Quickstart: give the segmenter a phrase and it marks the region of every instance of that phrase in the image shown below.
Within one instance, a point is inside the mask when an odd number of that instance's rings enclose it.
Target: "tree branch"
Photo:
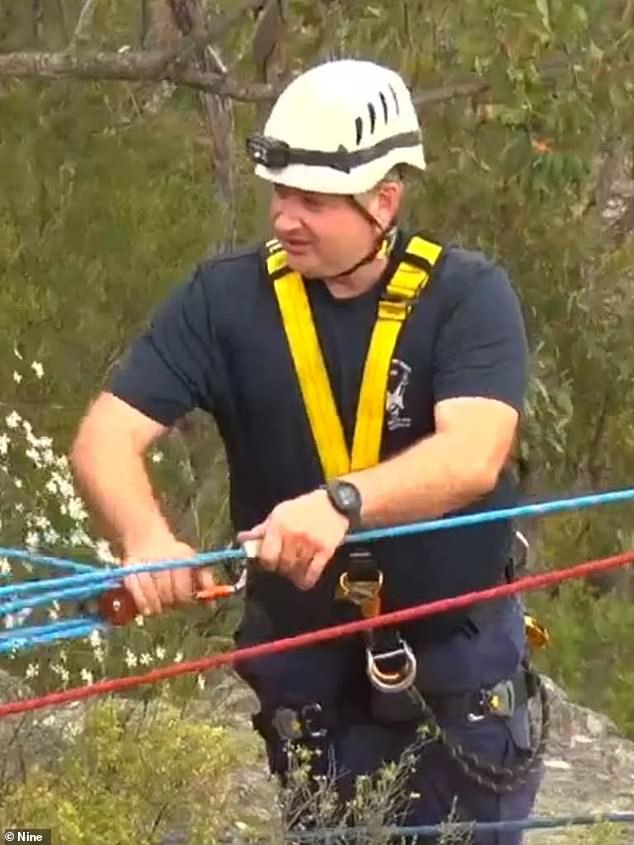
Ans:
[[[457,82],[449,85],[413,93],[413,98],[416,106],[432,105],[463,97],[471,97],[485,92],[491,89],[491,84],[485,79],[479,77]],[[563,71],[573,66],[575,62],[575,56],[562,56],[543,63],[538,67],[539,76],[544,80],[554,79]]]
[[[244,85],[221,74],[202,71],[192,68],[177,67],[170,64],[173,50],[165,51],[130,51],[123,53],[97,52],[89,54],[26,52],[0,54],[0,77],[30,79],[54,79],[69,78],[81,80],[116,80],[160,82],[165,81],[232,98],[239,101],[252,102],[273,99],[277,93],[272,86],[258,84]]]
[[[211,26],[207,28],[201,26],[193,27],[187,38],[171,50],[167,56],[167,61],[184,63],[198,50],[219,41],[228,31],[237,22],[247,13],[258,10],[265,0],[245,0],[235,10],[222,16]]]
[[[73,35],[68,49],[74,50],[78,43],[87,39],[89,29],[93,19],[97,4],[100,0],[86,0],[79,14]]]
[[[243,83],[222,72],[212,72],[174,62],[174,57],[182,54],[180,44],[178,49],[146,51],[128,51],[124,53],[98,52],[80,54],[70,53],[19,52],[0,54],[0,78],[45,79],[69,78],[94,81],[115,80],[158,82],[165,81],[244,102],[265,102],[274,100],[289,79],[277,84]],[[491,85],[486,79],[472,78],[441,87],[422,90],[413,94],[415,104],[422,107],[478,94],[490,89]],[[543,79],[553,79],[575,63],[575,57],[560,57],[545,63],[538,68]],[[220,32],[222,27],[227,27],[228,15],[219,24],[208,30],[208,35]],[[188,39],[187,44],[192,45],[199,36],[194,36],[194,41]],[[255,0],[250,0],[249,6],[255,6]]]

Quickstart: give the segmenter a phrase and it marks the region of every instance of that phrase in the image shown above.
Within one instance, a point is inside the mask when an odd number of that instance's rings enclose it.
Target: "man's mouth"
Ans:
[[[290,253],[305,253],[309,248],[311,244],[307,241],[299,239],[280,239],[282,245],[285,250]]]

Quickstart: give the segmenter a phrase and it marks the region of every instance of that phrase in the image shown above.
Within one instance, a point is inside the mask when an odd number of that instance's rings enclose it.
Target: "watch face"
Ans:
[[[357,488],[352,484],[348,482],[340,482],[337,486],[336,491],[337,497],[342,507],[347,511],[355,510],[359,508],[360,504],[360,497]]]
[[[340,489],[340,497],[343,505],[347,508],[351,508],[355,506],[357,497],[353,494],[355,493],[347,487]]]

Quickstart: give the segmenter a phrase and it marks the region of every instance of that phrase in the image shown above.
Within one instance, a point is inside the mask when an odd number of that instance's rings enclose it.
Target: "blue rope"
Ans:
[[[78,572],[91,572],[95,570],[95,566],[80,563],[72,560],[48,556],[19,549],[13,548],[4,548],[0,547],[0,557],[26,560],[33,563],[43,564],[59,568],[69,568]]]
[[[575,510],[579,510],[605,504],[634,501],[634,487],[623,490],[539,503],[433,520],[359,532],[349,537],[349,541],[368,541],[416,533],[420,533],[517,518],[538,516]]]
[[[89,636],[94,629],[105,630],[109,627],[106,624],[99,621],[80,623],[77,619],[77,624],[69,626],[65,629],[47,632],[27,638],[17,636],[12,639],[0,642],[0,654],[4,653],[8,653],[25,648],[65,639],[76,638],[81,638]]]
[[[93,569],[89,572],[71,576],[66,576],[8,585],[0,587],[0,596],[35,592],[49,586],[56,588],[97,584],[106,580],[111,582],[113,578],[120,580],[124,577],[135,573],[167,570],[175,568],[208,565],[214,565],[228,559],[245,559],[244,551],[239,549],[203,553],[192,558],[143,563],[122,567]],[[53,595],[52,592],[46,595]]]
[[[334,843],[336,839],[352,841],[356,838],[380,833],[397,836],[438,836],[452,832],[474,833],[479,832],[514,832],[531,830],[565,828],[571,826],[589,826],[607,822],[618,824],[634,824],[634,812],[610,813],[591,815],[547,817],[536,817],[519,820],[507,820],[491,822],[448,822],[443,824],[412,826],[390,826],[320,829],[304,832],[289,832],[285,838],[297,842],[307,842]]]
[[[65,619],[37,625],[25,626],[21,626],[0,631],[0,642],[5,642],[11,639],[22,639],[27,636],[45,634],[56,631],[61,631],[73,628],[79,624],[96,623],[103,621],[95,617],[84,616],[86,617],[77,617],[70,619]]]
[[[0,587],[0,597],[22,595],[51,588],[48,592],[34,598],[17,599],[0,605],[0,617],[23,609],[45,604],[57,600],[87,595],[86,587],[93,584],[98,592],[117,585],[124,577],[135,573],[158,571],[182,567],[214,565],[227,560],[243,560],[247,556],[242,549],[227,549],[199,554],[187,559],[142,563],[124,567],[110,568],[97,568],[66,559],[43,556],[12,548],[0,548],[0,557],[26,559],[59,567],[71,568],[80,574]],[[343,543],[364,542],[416,533],[424,533],[464,526],[582,509],[612,503],[634,501],[634,487],[622,490],[557,500],[446,518],[387,527],[354,533],[346,536]]]
[[[106,588],[118,586],[119,581],[111,578],[108,580],[104,580],[102,584],[91,589],[90,584],[82,586],[48,592],[43,595],[21,600],[10,601],[0,604],[0,617],[10,614],[16,613],[23,609],[46,605],[55,600],[65,600],[71,598],[78,599],[85,598],[102,593]]]
[[[375,540],[415,533],[424,533],[463,526],[580,509],[611,503],[634,501],[634,487],[624,490],[521,506],[453,517],[368,530],[347,535],[344,542],[349,543]],[[224,560],[243,560],[246,556],[242,549],[226,549],[199,554],[187,559],[142,563],[129,566],[104,569],[93,568],[88,573],[0,587],[0,595],[32,592],[47,586],[62,587],[98,582],[116,577],[121,578],[135,573],[157,571],[187,566],[215,565]],[[10,558],[16,551],[21,557],[25,552],[10,549],[0,549],[0,554]],[[58,563],[66,565],[69,561],[58,559]]]

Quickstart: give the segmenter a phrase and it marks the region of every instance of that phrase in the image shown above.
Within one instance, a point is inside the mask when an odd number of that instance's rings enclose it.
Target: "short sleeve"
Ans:
[[[500,400],[522,413],[528,381],[528,348],[524,322],[518,298],[505,271],[498,265],[488,265],[469,272],[465,282],[468,288],[442,325],[436,340],[434,353],[433,388],[435,402],[458,397],[482,397]]]
[[[170,426],[196,406],[212,412],[214,389],[214,355],[210,308],[202,271],[199,267],[191,278],[183,284],[156,310],[148,330],[132,342],[122,363],[107,387],[113,394],[149,417],[166,426]]]

